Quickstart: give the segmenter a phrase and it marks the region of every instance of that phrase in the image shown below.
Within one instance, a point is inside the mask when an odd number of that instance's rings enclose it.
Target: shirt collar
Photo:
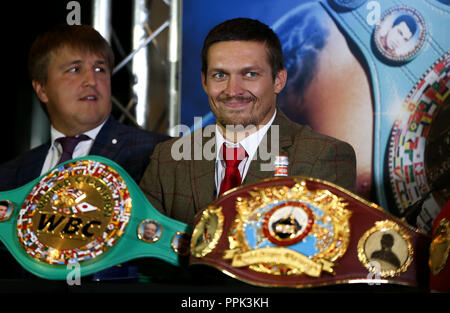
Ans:
[[[105,124],[106,120],[104,122],[95,128],[85,132],[83,133],[92,139],[92,140],[96,140],[95,139],[103,125]],[[52,124],[50,131],[51,135],[51,139],[52,145],[54,144],[56,139],[59,138],[67,136],[65,135],[54,128]]]
[[[276,109],[270,121],[254,133],[248,136],[239,142],[237,143],[232,143],[226,140],[223,136],[220,130],[218,125],[216,123],[216,160],[222,160],[222,147],[224,142],[230,147],[241,145],[245,149],[250,160],[253,158],[262,139],[267,132],[274,120],[277,112]]]

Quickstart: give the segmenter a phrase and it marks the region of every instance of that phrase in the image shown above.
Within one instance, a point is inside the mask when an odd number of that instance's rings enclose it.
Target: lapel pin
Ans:
[[[288,167],[289,163],[288,158],[287,156],[276,156],[275,158],[274,165],[275,167],[274,176],[288,176]]]

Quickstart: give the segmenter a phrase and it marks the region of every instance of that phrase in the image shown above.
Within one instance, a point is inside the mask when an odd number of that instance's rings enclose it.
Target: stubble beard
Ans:
[[[229,127],[233,128],[240,127],[246,128],[250,126],[259,126],[262,122],[267,116],[273,107],[269,105],[257,114],[254,114],[255,108],[261,104],[256,97],[252,95],[251,97],[236,97],[233,99],[240,100],[249,100],[252,104],[250,109],[250,113],[245,111],[249,109],[249,106],[241,110],[235,110],[231,113],[227,112],[220,112],[219,110],[213,109],[212,110],[214,114],[219,125],[225,128]],[[216,102],[224,103],[230,100],[230,98],[222,99],[218,98]],[[211,106],[212,108],[215,106]]]

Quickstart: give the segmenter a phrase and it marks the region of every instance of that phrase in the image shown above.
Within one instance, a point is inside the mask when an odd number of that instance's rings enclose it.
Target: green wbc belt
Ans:
[[[72,160],[57,166],[46,174],[17,189],[0,193],[0,239],[15,258],[25,269],[38,276],[48,279],[65,279],[76,263],[80,266],[80,275],[84,276],[132,259],[144,257],[155,257],[174,265],[179,265],[180,257],[189,254],[190,231],[188,225],[169,218],[156,211],[127,172],[113,161],[97,156],[89,156]]]

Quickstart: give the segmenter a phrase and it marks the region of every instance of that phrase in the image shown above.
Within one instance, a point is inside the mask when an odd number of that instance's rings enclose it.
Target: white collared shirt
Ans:
[[[222,157],[223,143],[226,143],[227,147],[237,147],[240,145],[244,148],[247,153],[247,157],[242,160],[238,167],[243,182],[248,171],[251,162],[255,156],[259,145],[264,136],[272,124],[275,118],[276,114],[276,109],[274,114],[268,123],[259,129],[259,130],[245,138],[241,141],[237,143],[232,143],[228,141],[224,138],[222,133],[218,125],[216,123],[216,152],[215,175],[216,194],[218,195],[220,190],[221,183],[224,177],[225,173],[225,162]]]
[[[53,168],[57,163],[61,157],[62,153],[62,147],[60,143],[55,140],[61,137],[65,137],[65,135],[57,130],[51,125],[51,145],[46,157],[43,167],[41,171],[41,175],[45,173],[49,170]],[[86,156],[88,155],[93,145],[94,141],[100,130],[106,121],[97,127],[84,133],[86,135],[90,137],[90,140],[81,141],[75,148],[71,158],[76,158]]]

